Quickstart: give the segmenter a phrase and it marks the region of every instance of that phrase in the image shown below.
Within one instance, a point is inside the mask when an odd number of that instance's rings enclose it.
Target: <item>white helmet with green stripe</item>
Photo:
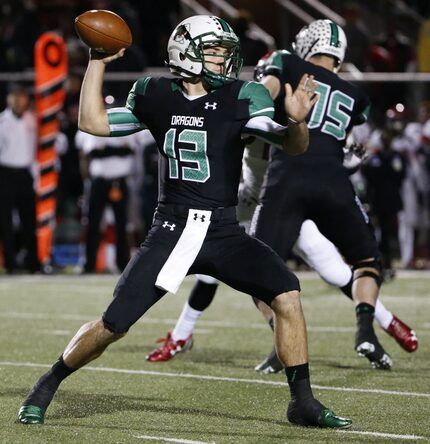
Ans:
[[[211,87],[218,88],[226,83],[237,79],[242,65],[242,60],[239,53],[240,45],[240,41],[228,23],[224,20],[215,16],[203,15],[196,15],[188,18],[179,23],[170,36],[168,43],[168,65],[172,73],[179,75],[185,78],[202,77]],[[222,73],[215,73],[205,68],[205,61],[204,48],[222,46],[229,50],[223,55],[224,61]]]
[[[295,52],[301,59],[308,60],[313,56],[319,54],[328,55],[333,57],[337,60],[337,64],[336,68],[339,68],[344,58],[347,45],[346,35],[341,27],[332,21],[327,19],[317,20],[302,28],[296,36],[295,42],[293,46]]]

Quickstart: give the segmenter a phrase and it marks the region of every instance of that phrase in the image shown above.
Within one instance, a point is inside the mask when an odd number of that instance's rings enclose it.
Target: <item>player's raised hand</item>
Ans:
[[[284,103],[285,110],[289,117],[298,122],[303,122],[315,103],[316,103],[319,97],[315,92],[318,85],[314,81],[314,76],[312,75],[304,74],[301,79],[294,93],[291,86],[289,83],[285,84],[285,91],[286,93]]]

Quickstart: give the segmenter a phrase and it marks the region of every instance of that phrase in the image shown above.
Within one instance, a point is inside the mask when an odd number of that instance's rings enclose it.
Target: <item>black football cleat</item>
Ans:
[[[376,337],[373,333],[366,338],[357,338],[356,341],[355,350],[360,357],[366,357],[370,362],[372,367],[376,369],[388,370],[392,368],[393,363],[392,359],[388,353],[386,353],[384,349],[381,345]]]

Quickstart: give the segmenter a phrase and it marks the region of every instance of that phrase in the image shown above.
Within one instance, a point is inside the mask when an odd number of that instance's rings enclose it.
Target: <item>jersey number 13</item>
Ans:
[[[172,128],[167,131],[164,139],[163,150],[168,157],[169,165],[169,177],[172,179],[179,179],[196,182],[206,182],[210,176],[210,167],[207,155],[207,135],[206,131],[202,131],[189,129],[185,129],[180,132],[178,136],[178,142],[190,145],[190,149],[181,148],[177,150],[178,154],[177,157],[175,146],[176,134],[177,130]],[[185,162],[188,164],[195,164],[195,167],[180,165]]]

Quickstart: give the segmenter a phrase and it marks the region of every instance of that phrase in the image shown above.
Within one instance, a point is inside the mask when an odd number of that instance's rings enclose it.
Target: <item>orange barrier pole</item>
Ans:
[[[58,174],[55,167],[58,159],[54,144],[59,128],[58,112],[62,109],[65,98],[65,91],[64,84],[67,74],[68,61],[66,45],[60,36],[51,32],[46,32],[36,41],[34,54],[35,70],[35,103],[38,126],[38,143],[37,158],[39,170],[39,179],[36,189],[37,198],[36,205],[38,255],[42,265],[50,262],[54,228],[55,224],[56,198],[56,192],[58,180]]]

